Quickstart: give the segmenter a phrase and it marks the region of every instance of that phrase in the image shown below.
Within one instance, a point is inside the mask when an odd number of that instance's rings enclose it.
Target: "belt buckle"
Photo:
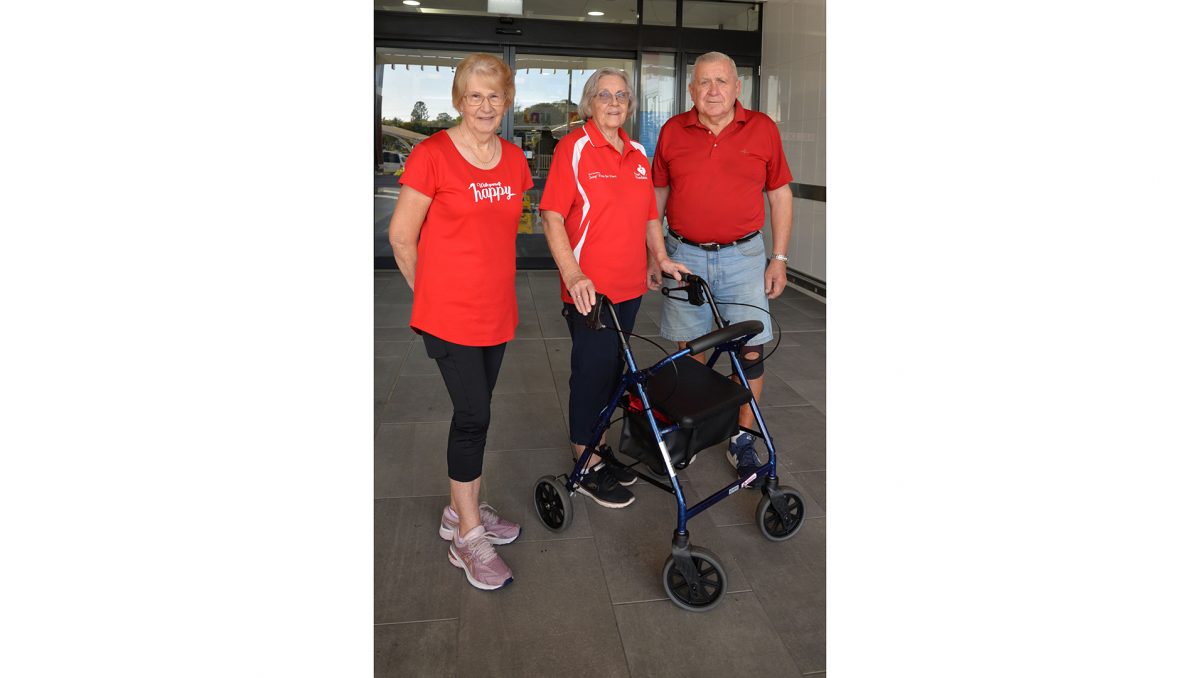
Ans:
[[[712,241],[705,243],[698,243],[698,246],[702,249],[708,251],[718,251],[724,246],[714,241]]]

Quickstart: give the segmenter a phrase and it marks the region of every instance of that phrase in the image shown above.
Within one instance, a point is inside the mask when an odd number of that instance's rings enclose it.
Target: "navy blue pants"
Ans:
[[[585,320],[572,303],[564,303],[565,315],[572,341],[569,410],[569,433],[572,444],[587,445],[592,437],[597,417],[607,405],[620,380],[624,365],[617,333],[612,329],[593,330],[588,328]],[[631,331],[642,299],[638,297],[614,305],[622,330]],[[601,313],[605,324],[612,324],[606,310]]]
[[[452,401],[454,410],[448,437],[447,454],[448,475],[453,481],[470,482],[480,477],[483,465],[483,457],[490,420],[490,401],[500,371],[506,344],[485,347],[465,346],[446,341],[428,333],[422,334],[428,356],[436,361]]]

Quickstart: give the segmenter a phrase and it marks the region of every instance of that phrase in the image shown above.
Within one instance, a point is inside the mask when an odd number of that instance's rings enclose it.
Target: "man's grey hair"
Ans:
[[[697,58],[694,64],[691,81],[693,85],[696,83],[695,74],[701,64],[711,62],[724,62],[728,63],[736,78],[737,74],[737,68],[736,64],[732,58],[725,54],[717,51],[710,51]]]
[[[614,67],[600,67],[592,74],[584,84],[578,109],[581,118],[585,121],[593,116],[592,103],[599,89],[598,83],[601,78],[608,75],[618,76],[625,81],[625,89],[629,94],[629,100],[627,120],[635,114],[637,105],[637,96],[632,80],[626,72]]]

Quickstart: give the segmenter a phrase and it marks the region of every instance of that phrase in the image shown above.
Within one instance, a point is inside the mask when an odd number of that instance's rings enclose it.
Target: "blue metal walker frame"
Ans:
[[[566,489],[573,495],[580,482],[584,470],[603,434],[610,426],[609,420],[626,392],[636,393],[641,402],[669,476],[670,487],[634,468],[642,461],[627,467],[614,458],[603,455],[605,462],[632,469],[640,478],[675,495],[677,506],[677,544],[681,538],[686,545],[688,520],[736,492],[749,486],[761,474],[766,473],[765,493],[776,488],[778,482],[775,447],[752,391],[749,404],[760,431],[738,426],[739,430],[758,436],[765,441],[768,452],[768,461],[751,474],[724,487],[692,506],[687,505],[663,436],[679,428],[678,422],[660,429],[644,386],[649,378],[675,361],[693,355],[692,348],[681,349],[645,369],[638,369],[625,333],[620,326],[615,310],[608,299],[598,294],[597,306],[607,308],[613,330],[617,332],[627,369],[608,404],[598,417],[593,434],[571,473],[566,477]],[[759,331],[755,331],[715,345],[706,365],[711,370],[722,353],[728,353],[732,367],[746,389],[750,389],[738,355],[743,345]],[[663,287],[663,294],[671,299],[671,291],[688,290],[690,304],[699,305],[701,295],[707,299],[719,331],[730,325],[720,315],[706,282],[697,276],[686,275],[687,286],[670,289]],[[690,343],[695,344],[703,341],[703,337]]]

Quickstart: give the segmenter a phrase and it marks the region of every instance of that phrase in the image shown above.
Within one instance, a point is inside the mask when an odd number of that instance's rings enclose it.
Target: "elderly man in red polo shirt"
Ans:
[[[718,51],[699,56],[688,88],[695,107],[668,120],[662,128],[653,161],[652,172],[659,212],[666,214],[668,222],[667,251],[670,257],[708,281],[723,316],[732,323],[755,318],[763,323],[764,331],[750,340],[742,351],[744,370],[755,398],[761,403],[763,383],[762,348],[773,338],[770,317],[762,310],[784,290],[792,211],[791,176],[776,123],[762,113],[745,109],[738,100],[741,88],[733,59]],[[711,316],[707,308],[670,302],[663,304],[661,336],[683,345],[710,330]],[[760,466],[752,434],[741,432],[730,441],[728,459],[743,478]],[[768,255],[760,230],[764,224],[763,190],[771,206],[772,252]],[[748,404],[741,409],[738,422],[743,428],[757,429],[753,414]]]

